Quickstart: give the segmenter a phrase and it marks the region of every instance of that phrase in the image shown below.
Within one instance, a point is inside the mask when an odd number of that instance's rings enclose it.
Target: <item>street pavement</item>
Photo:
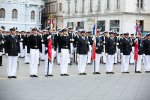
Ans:
[[[30,78],[29,75],[29,65],[25,64],[24,63],[24,59],[22,58],[19,59],[19,63],[18,78],[16,79],[8,79],[7,76],[7,59],[4,55],[3,58],[3,65],[0,69],[0,100],[150,100],[150,74],[144,72],[143,67],[142,69],[142,73],[140,74],[135,74],[134,71],[134,65],[130,65],[130,74],[122,74],[120,71],[120,64],[118,64],[114,66],[114,70],[115,74],[113,75],[109,75],[105,74],[105,66],[104,64],[100,64],[100,69],[101,75],[96,75],[92,74],[92,65],[88,65],[86,69],[87,74],[86,76],[82,76],[78,75],[78,72],[77,65],[74,64],[68,68],[68,72],[70,76],[65,77],[60,75],[59,71],[60,73],[59,65],[55,64],[54,63],[53,72],[54,77],[45,77],[44,74],[44,63],[45,62],[41,61],[38,74],[39,78]]]

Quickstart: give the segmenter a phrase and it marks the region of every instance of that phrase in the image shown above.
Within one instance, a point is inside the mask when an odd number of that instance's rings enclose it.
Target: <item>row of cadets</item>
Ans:
[[[7,35],[5,39],[5,51],[7,55],[8,53],[8,64],[7,68],[8,78],[18,78],[16,77],[17,75],[17,67],[18,67],[20,66],[17,66],[18,58],[18,56],[20,52],[19,39],[17,34],[16,36],[16,29],[15,28],[11,28],[10,31],[10,35]]]
[[[42,51],[42,47],[41,36],[38,35],[38,30],[35,28],[33,28],[32,31],[33,35],[32,33],[28,38],[29,42],[28,46],[28,50],[27,48],[28,52],[26,53],[30,53],[30,77],[39,77],[37,75],[38,71],[40,54]]]
[[[53,64],[55,55],[56,55],[57,45],[57,35],[52,33],[49,34],[47,30],[43,30],[43,40],[45,47],[45,75],[46,77],[53,76],[52,73]],[[51,62],[48,54],[50,47],[49,49],[50,44],[52,47],[51,54],[52,59],[51,57]],[[51,40],[51,44],[50,43]]]

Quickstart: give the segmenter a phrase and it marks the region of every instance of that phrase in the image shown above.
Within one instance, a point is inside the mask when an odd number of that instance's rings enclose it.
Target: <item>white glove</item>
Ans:
[[[20,53],[18,53],[18,58],[20,55]]]
[[[50,35],[46,38],[49,39],[51,38],[51,35]]]

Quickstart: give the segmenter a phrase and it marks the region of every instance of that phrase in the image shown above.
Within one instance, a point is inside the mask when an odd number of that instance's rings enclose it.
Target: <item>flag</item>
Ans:
[[[135,40],[135,44],[134,53],[134,59],[136,63],[138,60],[138,40],[139,39]],[[141,32],[139,27],[140,25],[139,21],[135,21],[137,22],[136,25],[136,37],[137,37],[141,36]]]
[[[137,19],[136,24],[136,37],[137,37],[141,36],[140,25],[140,23]]]
[[[52,62],[52,39],[49,39],[48,42],[48,59],[50,62],[51,64]]]
[[[96,57],[96,39],[97,29],[96,25],[94,25],[92,33],[93,33],[94,37],[94,41],[92,47],[92,61],[95,61]]]
[[[138,59],[138,40],[136,40],[134,52],[134,59],[137,63]]]

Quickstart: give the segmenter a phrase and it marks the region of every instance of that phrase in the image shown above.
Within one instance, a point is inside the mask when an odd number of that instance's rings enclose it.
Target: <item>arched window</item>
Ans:
[[[12,12],[12,19],[18,19],[18,13],[17,9],[13,9]]]
[[[0,18],[5,18],[5,9],[4,8],[0,8]]]
[[[35,11],[31,11],[31,21],[35,21]]]

